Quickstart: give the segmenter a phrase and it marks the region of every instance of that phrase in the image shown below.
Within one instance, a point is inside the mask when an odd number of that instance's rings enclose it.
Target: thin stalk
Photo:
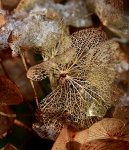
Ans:
[[[12,118],[16,118],[16,114],[7,114],[3,112],[0,112],[0,115],[6,117]]]
[[[16,119],[14,120],[14,124],[27,130],[30,132],[32,131],[32,129],[20,121]]]
[[[28,80],[30,81],[33,91],[34,91],[35,99],[36,104],[39,109],[38,97],[34,84],[34,82],[30,79]],[[22,61],[25,68],[26,72],[28,71],[28,67],[25,60],[24,55],[21,51],[20,57],[21,56]]]

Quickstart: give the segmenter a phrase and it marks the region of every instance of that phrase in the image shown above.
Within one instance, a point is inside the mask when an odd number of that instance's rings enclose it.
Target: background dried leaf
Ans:
[[[15,105],[23,102],[23,98],[21,93],[19,89],[16,84],[4,76],[0,76],[0,104],[5,103],[3,104],[11,105]]]
[[[16,9],[16,7],[20,0],[1,0],[2,5],[2,9],[3,7],[4,9],[12,11],[15,7]]]
[[[121,120],[126,124],[129,123],[129,114],[128,116],[129,112],[129,106],[125,106],[121,107],[116,107],[115,111],[114,112],[113,117]]]
[[[75,145],[77,145],[77,149],[80,147],[80,144],[84,144],[87,140],[88,134],[88,129],[86,129],[82,131],[78,131],[71,127],[64,127],[60,133],[60,134],[54,144],[52,148],[52,150],[70,150],[71,147],[71,149],[71,150],[75,150],[73,149],[72,149],[74,146],[76,147]]]
[[[6,74],[8,75],[11,80],[13,80],[20,90],[22,94],[25,101],[29,101],[34,99],[34,93],[30,83],[26,76],[26,72],[23,64],[20,58],[12,58],[9,54],[10,50],[7,51],[3,50],[0,54],[0,56],[2,60],[2,66],[3,64],[5,71],[6,69]],[[26,61],[27,59],[27,64],[32,65],[36,64],[35,63],[35,60],[33,55],[31,54],[33,53],[25,53],[25,57],[27,58]],[[41,91],[41,89],[39,85],[37,84],[39,83],[35,83],[35,84],[39,98],[43,93],[45,91]],[[1,75],[5,75],[5,73],[1,65],[0,66],[0,73]]]
[[[67,127],[64,127],[60,133],[60,134],[54,144],[52,148],[52,150],[67,150],[66,146],[66,142],[67,143],[71,140],[73,140],[76,134],[76,131],[72,130]]]
[[[96,140],[94,141],[88,142],[82,145],[80,149],[81,150],[119,150],[117,149],[122,150],[129,150],[129,143],[125,141],[121,141],[111,140]]]

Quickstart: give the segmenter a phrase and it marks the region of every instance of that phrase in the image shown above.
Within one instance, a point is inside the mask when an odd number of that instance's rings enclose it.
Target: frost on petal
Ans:
[[[77,27],[88,27],[92,25],[92,22],[90,16],[87,11],[86,7],[85,6],[85,2],[83,0],[77,1],[79,0],[68,1],[64,4],[56,3],[52,0],[43,0],[45,1],[37,0],[22,0],[14,12],[20,15],[21,13],[30,12],[32,10],[45,10],[47,16],[50,17],[57,15],[55,16],[60,16],[64,21],[66,25],[71,25]]]
[[[21,53],[18,51],[22,50],[26,50],[30,49],[32,50],[41,51],[44,55],[43,51],[45,48],[45,50],[47,49],[48,51],[55,47],[60,37],[60,36],[64,30],[63,25],[60,21],[48,19],[41,13],[43,12],[33,12],[31,13],[30,13],[28,17],[27,17],[23,20],[22,24],[13,30],[10,39],[11,39],[9,44],[14,53]],[[43,56],[46,57],[51,57],[49,56]],[[50,52],[49,52],[50,54],[52,53]]]
[[[0,50],[2,50],[8,48],[9,48],[9,44],[8,40],[11,33],[13,29],[14,29],[21,24],[21,21],[20,20],[16,20],[10,16],[8,16],[6,22],[0,29]]]
[[[52,9],[56,12],[60,14],[64,20],[64,21],[67,25],[71,25],[77,27],[88,27],[92,25],[92,22],[90,16],[88,16],[88,14],[87,10],[85,6],[85,2],[81,0],[82,1],[74,0],[73,1],[69,1],[64,4],[66,5],[59,4],[55,4],[51,5],[52,8],[50,9]],[[49,6],[48,4],[48,11],[50,7]]]

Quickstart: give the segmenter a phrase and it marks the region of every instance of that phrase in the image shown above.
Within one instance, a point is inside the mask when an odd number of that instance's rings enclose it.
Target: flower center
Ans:
[[[68,72],[66,71],[61,71],[59,78],[59,81],[62,83],[64,83],[66,79],[70,78],[69,77]]]

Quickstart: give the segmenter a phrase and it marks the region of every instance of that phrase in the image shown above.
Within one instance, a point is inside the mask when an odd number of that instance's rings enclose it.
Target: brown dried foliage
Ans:
[[[0,104],[15,105],[23,102],[23,98],[21,93],[19,89],[16,84],[4,76],[0,76]]]

